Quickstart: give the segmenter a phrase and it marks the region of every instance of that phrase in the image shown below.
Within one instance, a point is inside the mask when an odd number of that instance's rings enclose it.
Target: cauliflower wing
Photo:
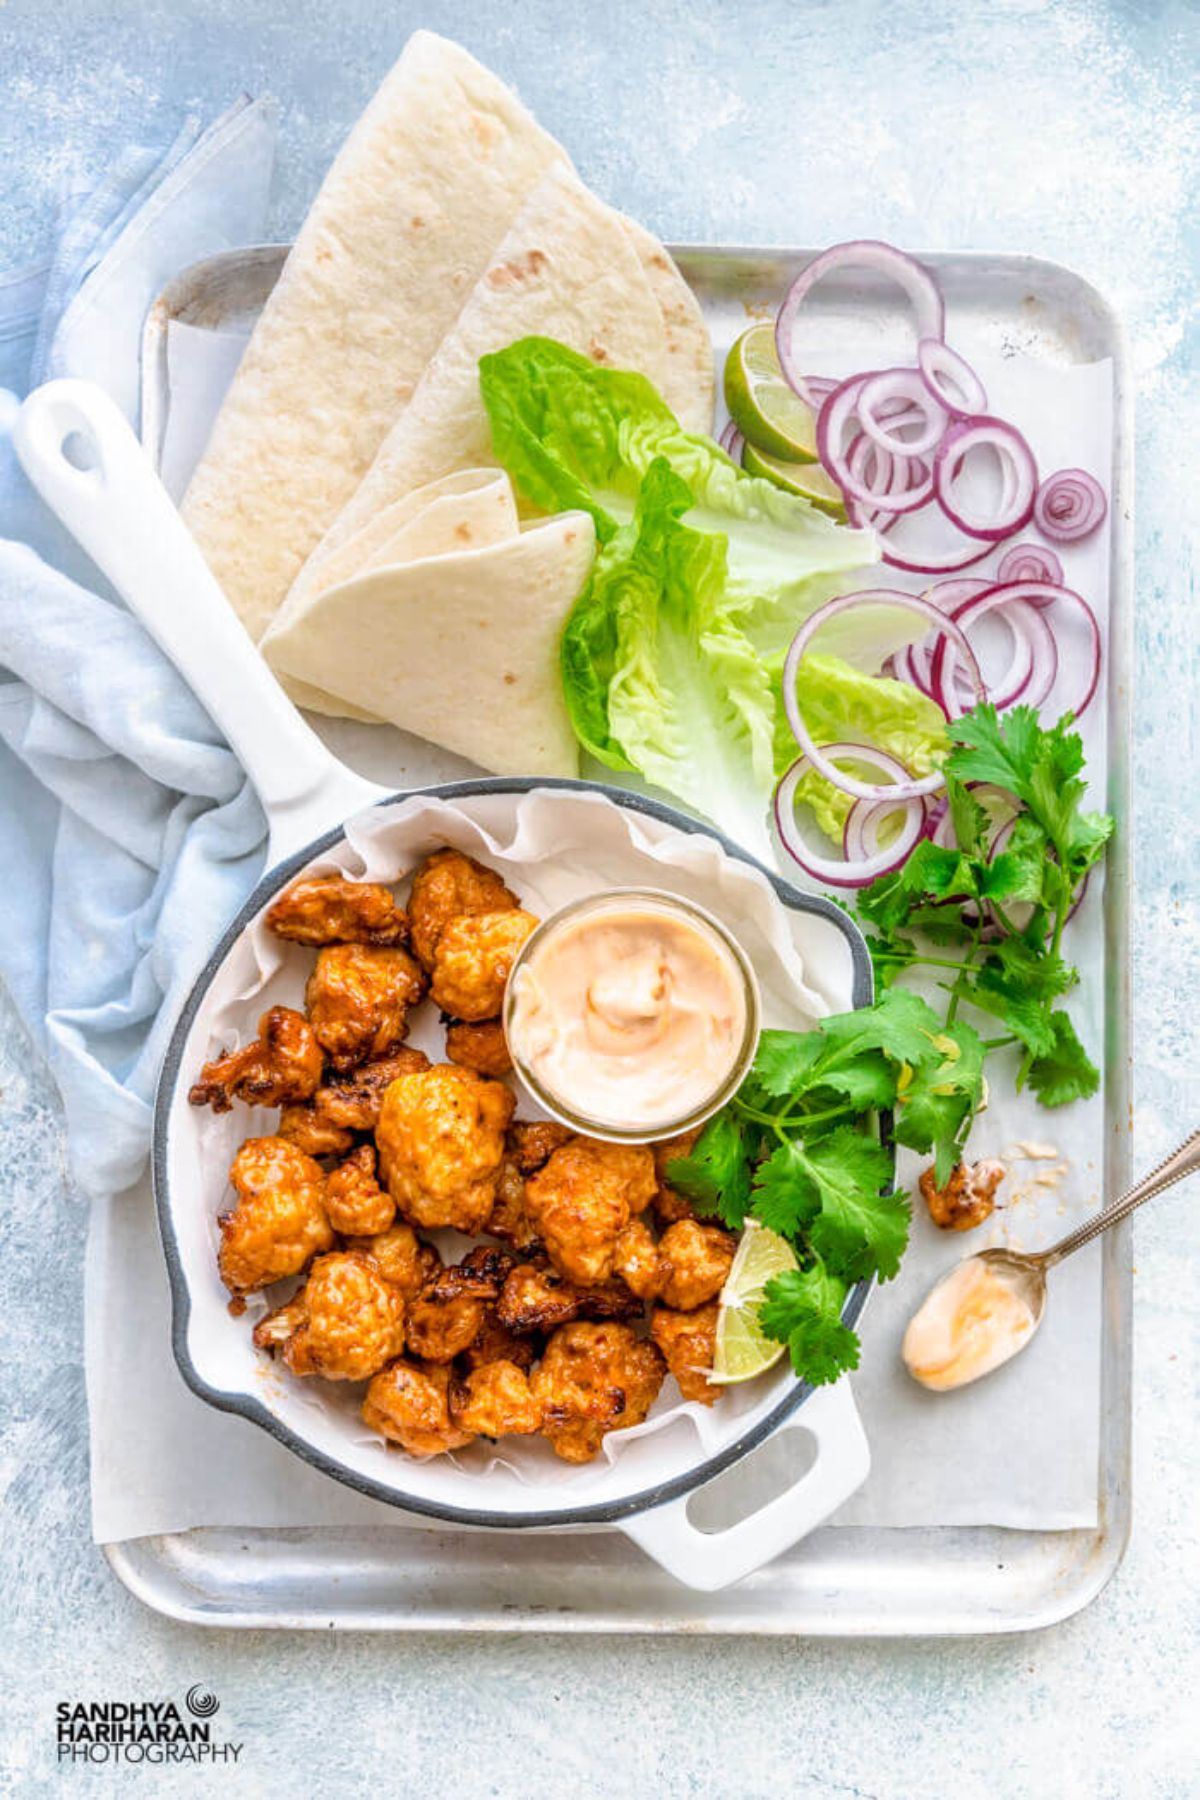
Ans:
[[[446,1053],[451,1062],[491,1078],[500,1078],[512,1071],[513,1066],[502,1023],[498,1018],[474,1023],[458,1022],[449,1025],[446,1032]]]
[[[413,878],[408,908],[412,945],[417,958],[427,971],[431,971],[438,942],[447,924],[461,914],[488,913],[517,907],[520,903],[497,874],[459,851],[444,849],[432,854],[421,864]]]
[[[469,1022],[491,1021],[500,1011],[511,966],[519,950],[540,921],[518,907],[501,911],[460,915],[450,920],[438,939],[431,970],[430,993],[437,1006],[453,1019]]]
[[[548,1331],[580,1318],[594,1320],[626,1320],[641,1316],[642,1304],[621,1282],[610,1282],[592,1287],[578,1287],[566,1280],[543,1258],[517,1265],[506,1279],[496,1307],[497,1320],[508,1330],[520,1334]]]
[[[503,1159],[499,1173],[495,1198],[491,1212],[483,1229],[490,1235],[499,1238],[520,1250],[527,1249],[537,1242],[537,1233],[526,1208],[525,1183],[512,1158],[507,1153]]]
[[[437,1274],[441,1267],[440,1256],[432,1245],[424,1244],[407,1223],[397,1221],[377,1234],[347,1239],[347,1248],[369,1256],[385,1280],[397,1287],[406,1298],[415,1298]]]
[[[398,1289],[384,1280],[372,1259],[357,1252],[336,1252],[316,1259],[302,1293],[276,1314],[261,1322],[253,1337],[260,1347],[280,1350],[289,1369],[298,1376],[318,1375],[328,1380],[368,1380],[404,1349],[405,1302]]]
[[[275,1133],[313,1158],[341,1155],[352,1148],[354,1141],[353,1131],[329,1122],[322,1117],[313,1102],[284,1106]]]
[[[481,1230],[493,1209],[504,1150],[504,1135],[515,1105],[513,1094],[501,1084],[452,1065],[438,1065],[426,1071],[400,1077],[387,1088],[375,1134],[383,1177],[400,1212],[411,1222],[429,1229],[452,1227],[471,1235]]]
[[[408,940],[408,921],[390,889],[382,884],[329,877],[303,879],[292,884],[270,907],[265,918],[269,929],[285,939],[316,947],[340,943],[355,943],[379,947],[404,945]]]
[[[228,1112],[235,1097],[253,1105],[275,1107],[307,1101],[314,1093],[322,1077],[323,1061],[321,1046],[308,1020],[296,1010],[278,1005],[265,1012],[259,1020],[259,1037],[237,1051],[225,1053],[204,1065],[199,1079],[189,1090],[189,1102],[195,1106],[210,1105],[216,1113]]]
[[[555,1267],[571,1281],[589,1287],[608,1278],[613,1272],[617,1238],[634,1215],[646,1209],[657,1188],[653,1156],[646,1146],[615,1144],[578,1136],[552,1153],[543,1167],[526,1183],[526,1207]]]
[[[533,1398],[542,1410],[542,1431],[560,1457],[575,1464],[589,1461],[597,1454],[607,1431],[636,1425],[646,1417],[665,1376],[665,1362],[655,1344],[636,1337],[628,1325],[612,1322],[598,1323],[578,1322],[564,1325],[554,1333],[530,1385]]]
[[[460,1263],[448,1266],[436,1276],[409,1307],[406,1332],[409,1350],[426,1362],[450,1361],[477,1341],[485,1322],[485,1301],[495,1301],[514,1261],[509,1252],[483,1245],[470,1252]]]
[[[460,1365],[469,1371],[491,1362],[502,1360],[514,1363],[528,1373],[532,1369],[536,1356],[536,1344],[530,1336],[518,1336],[500,1321],[495,1305],[487,1304],[478,1334],[459,1357]]]
[[[458,1426],[474,1435],[495,1439],[507,1435],[530,1435],[538,1431],[542,1418],[542,1408],[532,1393],[529,1376],[525,1369],[512,1361],[501,1359],[479,1365],[463,1376],[453,1375],[449,1388],[449,1406],[452,1419]]]
[[[933,1165],[919,1176],[919,1186],[934,1224],[943,1230],[964,1231],[972,1229],[985,1221],[995,1209],[995,1192],[1006,1173],[1005,1165],[997,1161],[981,1161],[971,1165],[960,1161],[951,1172],[945,1187],[938,1188]]]
[[[665,1274],[658,1243],[642,1217],[636,1217],[627,1224],[617,1238],[614,1253],[614,1271],[633,1294],[643,1301],[656,1299],[661,1290]]]
[[[332,1248],[335,1238],[324,1208],[325,1175],[318,1164],[288,1141],[274,1136],[248,1139],[239,1149],[230,1170],[230,1180],[238,1197],[234,1209],[218,1216],[221,1238],[218,1260],[222,1280],[235,1296],[253,1292],[300,1272],[314,1255]]]
[[[415,1456],[430,1456],[456,1450],[470,1442],[472,1434],[454,1423],[449,1412],[448,1391],[452,1371],[449,1363],[425,1367],[416,1362],[400,1358],[371,1379],[360,1411],[365,1425]]]
[[[376,1180],[376,1152],[372,1146],[364,1144],[328,1175],[325,1193],[326,1212],[335,1231],[346,1236],[369,1237],[385,1232],[395,1219],[395,1205],[389,1193]]]
[[[737,1238],[718,1227],[687,1219],[671,1225],[660,1239],[658,1249],[662,1277],[658,1291],[667,1307],[682,1311],[692,1311],[717,1295],[723,1286],[737,1249]]]
[[[722,1389],[708,1380],[715,1354],[719,1304],[713,1300],[693,1311],[679,1311],[660,1306],[654,1308],[651,1321],[651,1337],[664,1356],[669,1371],[675,1378],[684,1399],[711,1406],[720,1395]]]
[[[386,1057],[365,1063],[351,1072],[342,1074],[334,1073],[329,1080],[317,1089],[313,1103],[317,1117],[335,1127],[344,1127],[353,1131],[373,1131],[377,1124],[383,1096],[388,1086],[402,1075],[424,1071],[431,1066],[428,1058],[416,1048],[403,1047]]]
[[[574,1134],[571,1128],[551,1120],[518,1121],[511,1125],[508,1136],[508,1146],[517,1168],[523,1175],[534,1173],[544,1165],[554,1151],[570,1141]]]
[[[401,948],[377,948],[356,944],[337,944],[321,949],[306,986],[306,1003],[313,1031],[335,1071],[349,1071],[364,1062],[385,1057],[401,1042],[407,1029],[407,1014],[424,993],[424,976],[409,954]]]

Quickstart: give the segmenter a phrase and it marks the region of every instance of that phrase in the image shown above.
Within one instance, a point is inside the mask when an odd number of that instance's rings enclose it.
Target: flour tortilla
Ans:
[[[715,375],[711,340],[698,301],[664,246],[652,234],[635,221],[624,217],[622,222],[632,242],[660,311],[664,336],[665,370],[660,393],[685,430],[706,435],[712,432],[715,400]]]
[[[593,521],[584,513],[566,513],[522,529],[506,541],[378,568],[313,595],[273,631],[269,647],[272,664],[288,675],[349,697],[375,715],[503,775],[577,776],[578,750],[562,695],[558,643],[567,617],[590,572],[595,549]]]
[[[259,638],[313,547],[351,496],[442,339],[545,168],[566,156],[499,81],[461,48],[427,31],[416,32],[331,167],[253,334],[183,502],[183,514],[215,574],[254,639]]]

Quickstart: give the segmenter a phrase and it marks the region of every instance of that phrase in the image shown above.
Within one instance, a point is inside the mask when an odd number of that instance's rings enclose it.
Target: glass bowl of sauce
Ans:
[[[508,979],[503,1016],[507,1042],[517,1075],[533,1099],[553,1117],[583,1134],[618,1142],[645,1142],[676,1136],[700,1126],[734,1094],[753,1060],[760,1031],[760,996],[753,968],[738,942],[716,918],[694,903],[657,889],[622,888],[572,902],[544,921],[523,944]]]

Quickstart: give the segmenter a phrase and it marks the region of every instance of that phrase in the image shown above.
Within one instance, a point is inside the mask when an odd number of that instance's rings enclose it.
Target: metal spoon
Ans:
[[[1001,1366],[1031,1341],[1045,1313],[1048,1270],[1132,1213],[1137,1207],[1188,1176],[1200,1172],[1200,1130],[1195,1131],[1158,1166],[1094,1216],[1041,1253],[1026,1253],[1006,1248],[986,1249],[956,1265],[934,1284],[915,1317],[919,1317],[941,1289],[959,1276],[966,1263],[976,1262],[1004,1273],[1002,1278],[1029,1310],[1030,1322],[1023,1334],[1013,1336],[1010,1344],[996,1360],[987,1360],[976,1372],[947,1385],[960,1386]]]

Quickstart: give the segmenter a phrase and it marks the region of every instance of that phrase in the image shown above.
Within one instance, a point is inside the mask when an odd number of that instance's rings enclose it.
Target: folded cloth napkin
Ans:
[[[129,150],[90,196],[70,203],[52,259],[0,279],[0,467],[0,972],[63,1094],[72,1172],[85,1194],[112,1194],[131,1185],[145,1161],[156,1075],[176,1009],[217,934],[255,882],[265,848],[265,823],[258,800],[232,754],[180,677],[42,505],[20,471],[7,432],[21,395],[54,375],[85,376],[102,384],[133,420],[139,393],[138,347],[145,310],[169,278],[193,259],[262,237],[276,136],[272,103],[243,99],[205,131],[192,119],[169,148]]]

